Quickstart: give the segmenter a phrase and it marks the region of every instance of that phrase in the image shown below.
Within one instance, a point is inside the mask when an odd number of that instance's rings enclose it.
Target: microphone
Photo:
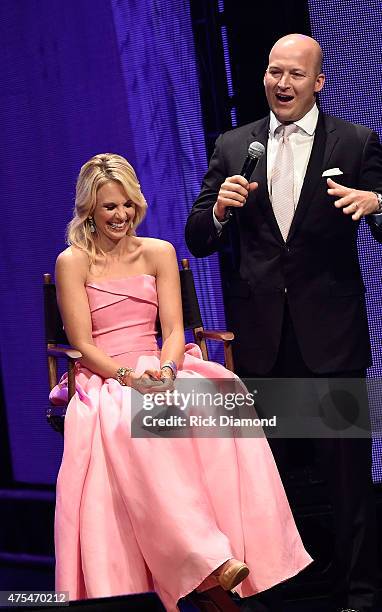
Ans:
[[[257,141],[255,141],[249,144],[248,150],[248,154],[244,162],[240,175],[244,177],[248,182],[253,172],[256,167],[259,160],[265,153],[265,148],[263,144]],[[226,207],[224,220],[228,220],[232,216],[234,208],[232,207]]]
[[[240,175],[244,177],[248,182],[259,160],[265,152],[265,148],[263,144],[257,141],[253,141],[255,142],[250,143],[248,150],[248,154],[244,162]]]

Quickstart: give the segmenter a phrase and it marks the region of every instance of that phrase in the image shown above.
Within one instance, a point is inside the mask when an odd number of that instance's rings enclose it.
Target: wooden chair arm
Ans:
[[[211,331],[209,330],[201,330],[197,332],[197,338],[203,339],[201,338],[220,341],[226,342],[230,342],[234,340],[234,336],[233,332],[218,330]]]
[[[51,347],[47,348],[47,353],[49,356],[58,357],[64,357],[70,360],[78,360],[78,359],[82,358],[82,354],[78,351],[71,348],[59,347],[49,348]]]
[[[205,344],[205,339],[211,340],[215,340],[220,341],[224,343],[224,353],[225,367],[230,371],[234,372],[234,366],[232,348],[231,342],[234,340],[234,336],[233,332],[217,330],[213,331],[205,330],[197,330],[195,334],[198,342]]]
[[[82,353],[70,347],[64,347],[50,346],[48,345],[47,349],[48,363],[49,381],[50,391],[57,383],[57,367],[56,358],[65,357],[68,361],[68,400],[69,402],[75,392],[75,361],[81,358]]]

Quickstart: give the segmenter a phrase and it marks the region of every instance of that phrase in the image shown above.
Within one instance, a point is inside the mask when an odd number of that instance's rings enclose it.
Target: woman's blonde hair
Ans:
[[[112,181],[120,183],[135,206],[135,212],[131,227],[127,233],[131,235],[135,235],[135,229],[143,219],[146,213],[147,204],[141,191],[137,177],[133,168],[125,158],[116,154],[107,153],[96,155],[82,166],[77,181],[74,213],[73,218],[68,225],[66,236],[68,245],[73,245],[87,252],[92,263],[97,254],[102,252],[95,242],[96,233],[91,233],[91,225],[88,218],[93,215],[96,205],[97,190],[106,183]]]

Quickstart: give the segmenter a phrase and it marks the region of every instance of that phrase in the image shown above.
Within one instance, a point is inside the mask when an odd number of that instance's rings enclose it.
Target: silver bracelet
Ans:
[[[127,375],[125,374],[130,374],[135,371],[134,370],[133,368],[120,367],[116,372],[115,378],[119,383],[119,384],[123,386],[127,386],[123,378]]]

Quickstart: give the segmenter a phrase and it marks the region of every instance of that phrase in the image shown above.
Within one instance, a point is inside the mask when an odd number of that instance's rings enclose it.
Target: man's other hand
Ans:
[[[343,213],[350,216],[354,221],[358,221],[363,216],[376,213],[379,207],[377,195],[370,191],[363,191],[343,186],[329,178],[327,179],[328,191],[327,189],[328,194],[337,198],[333,204],[338,208],[342,208]]]

